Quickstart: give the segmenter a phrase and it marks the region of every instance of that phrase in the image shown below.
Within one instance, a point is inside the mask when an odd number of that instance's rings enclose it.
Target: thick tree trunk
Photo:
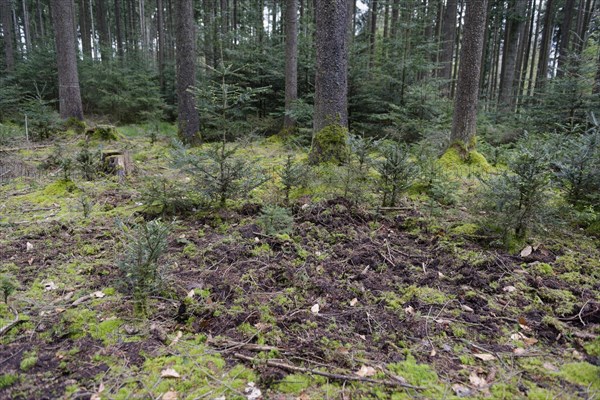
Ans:
[[[344,127],[348,126],[347,107],[347,84],[348,56],[346,40],[347,36],[347,6],[345,0],[316,0],[316,60],[315,93],[314,128],[315,134],[331,124],[338,124]]]
[[[443,95],[450,96],[451,88],[452,71],[454,50],[456,38],[457,6],[457,0],[448,0],[447,4],[444,10],[442,24],[442,40],[443,42],[440,60],[441,67],[440,78],[447,80],[443,87]]]
[[[107,22],[107,10],[105,2],[107,0],[96,0],[96,12],[97,24],[99,39],[99,44],[102,61],[107,61],[111,58],[112,54],[112,49],[110,44],[108,27]]]
[[[51,9],[54,27],[57,58],[59,91],[59,109],[61,118],[66,119],[71,117],[83,120],[83,115],[77,66],[77,58],[75,46],[74,19],[73,0],[51,0]]]
[[[514,107],[515,101],[514,83],[516,72],[517,60],[520,44],[524,39],[521,35],[525,24],[526,0],[512,0],[509,7],[506,26],[502,65],[499,94],[499,101],[501,108],[508,110]]]
[[[176,42],[177,50],[176,54],[177,74],[178,118],[179,135],[185,142],[190,143],[197,141],[199,128],[199,117],[195,107],[195,96],[188,90],[195,86],[195,73],[196,43],[193,4],[193,0],[176,0]]]
[[[297,0],[286,0],[285,20],[286,38],[286,55],[285,78],[285,108],[286,114],[284,120],[284,129],[293,129],[296,123],[295,119],[288,114],[292,109],[294,103],[297,99],[298,85],[298,43],[297,39],[298,31]]]
[[[118,57],[122,59],[124,55],[123,42],[122,28],[122,24],[121,9],[120,0],[114,0],[115,18],[116,43],[117,47],[117,51]]]
[[[487,9],[487,0],[466,0],[466,13],[462,47],[460,57],[460,65],[458,75],[451,141],[468,151],[476,132],[476,125],[480,76]]]
[[[10,0],[0,0],[0,16],[1,20],[4,45],[5,59],[6,69],[9,73],[14,70],[15,61],[14,50],[14,44],[13,27],[11,15],[11,9]]]

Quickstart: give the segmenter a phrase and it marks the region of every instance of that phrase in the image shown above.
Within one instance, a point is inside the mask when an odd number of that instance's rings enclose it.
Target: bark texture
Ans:
[[[466,150],[476,134],[476,124],[479,86],[487,9],[487,0],[466,0],[466,12],[463,38],[458,75],[451,141],[458,144],[464,145]]]
[[[526,21],[525,17],[527,4],[525,0],[511,0],[507,18],[507,23],[505,35],[505,48],[503,54],[503,58],[501,74],[499,98],[500,106],[505,109],[509,109],[515,105],[515,99],[514,84],[517,66],[517,58],[521,41],[525,40],[521,36],[523,32],[523,27]]]
[[[285,78],[285,107],[286,113],[284,121],[284,129],[293,129],[297,122],[288,114],[292,107],[298,96],[298,40],[297,42],[298,33],[297,0],[286,0],[285,26],[286,32],[286,55]]]
[[[439,77],[447,81],[443,88],[443,94],[449,97],[451,90],[452,71],[454,50],[456,38],[457,26],[457,0],[448,0],[448,1],[444,10],[442,20],[442,49],[440,59],[441,69]]]
[[[11,12],[10,0],[0,0],[0,22],[2,25],[2,31],[4,43],[5,57],[6,70],[9,72],[14,70],[15,61],[14,52],[14,42],[12,25]]]
[[[195,105],[195,96],[188,90],[195,85],[195,71],[196,41],[192,0],[176,0],[176,41],[177,51],[176,55],[177,73],[178,119],[179,134],[186,143],[193,143],[198,139],[199,123],[199,117]]]
[[[51,0],[51,8],[54,27],[57,58],[59,93],[59,107],[60,117],[64,119],[72,117],[82,120],[83,116],[77,65],[77,59],[75,45],[74,13],[72,0]]]
[[[348,68],[347,33],[347,5],[345,0],[316,0],[316,64],[315,89],[314,131],[318,132],[329,125],[337,124],[347,128],[348,122],[347,104]]]

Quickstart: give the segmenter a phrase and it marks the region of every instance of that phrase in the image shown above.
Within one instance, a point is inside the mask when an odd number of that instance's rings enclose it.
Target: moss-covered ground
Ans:
[[[142,196],[148,177],[160,175],[176,185],[190,185],[190,179],[172,167],[170,144],[175,129],[165,126],[153,145],[140,127],[120,128],[118,142],[91,142],[91,146],[129,150],[135,165],[135,173],[124,178],[107,174],[86,182],[74,172],[67,181],[59,166],[43,171],[36,169],[53,151],[54,144],[3,154],[2,163],[14,162],[21,172],[0,179],[0,274],[12,277],[18,289],[0,304],[0,328],[10,325],[17,310],[20,321],[0,335],[0,399],[74,398],[131,399],[248,399],[259,389],[264,399],[387,399],[520,398],[543,399],[599,398],[600,394],[600,253],[597,239],[581,231],[560,230],[531,238],[532,252],[523,256],[492,247],[482,238],[465,202],[433,209],[425,194],[408,195],[401,207],[382,211],[370,202],[377,194],[365,194],[358,203],[343,197],[332,181],[342,166],[321,166],[310,184],[292,189],[291,207],[294,223],[290,234],[266,235],[258,222],[262,204],[281,202],[278,170],[290,152],[298,160],[306,160],[306,153],[292,152],[275,138],[245,144],[239,153],[264,167],[273,180],[222,210],[198,207],[176,216],[163,217],[171,226],[162,288],[149,299],[149,319],[137,319],[118,264],[125,248],[118,220],[130,225],[149,217]],[[465,193],[473,190],[472,169],[488,171],[491,167],[475,154],[463,173],[452,174]],[[58,140],[66,154],[77,154],[83,138],[73,134]],[[440,162],[447,167],[459,162],[447,153]]]

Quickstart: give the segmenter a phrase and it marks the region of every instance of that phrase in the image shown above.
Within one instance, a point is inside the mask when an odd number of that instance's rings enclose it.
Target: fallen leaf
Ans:
[[[172,341],[169,345],[169,346],[173,346],[178,343],[178,342],[181,338],[183,335],[184,334],[180,331],[177,331],[175,338]]]
[[[56,290],[57,288],[56,284],[52,281],[51,281],[44,283],[44,289],[45,291],[49,291]]]
[[[33,250],[34,247],[32,243],[28,242],[26,244],[26,251],[28,251],[28,252]]]
[[[319,313],[320,309],[320,307],[318,303],[314,304],[311,308],[311,312],[316,315]]]
[[[32,257],[28,260],[28,264],[31,266],[34,260],[34,257]]]
[[[487,385],[487,381],[484,377],[480,377],[478,373],[476,371],[472,371],[470,375],[469,376],[469,380],[472,385],[477,388],[482,388],[486,386]]]
[[[106,296],[102,291],[97,291],[93,293],[92,292],[91,296],[97,298],[102,298]]]
[[[262,332],[267,331],[271,328],[272,328],[272,324],[261,322],[259,322],[255,324],[254,323],[254,327],[258,329],[258,330]]]
[[[584,359],[584,357],[581,353],[576,350],[573,350],[572,354],[575,359],[582,360]]]
[[[310,396],[309,395],[305,393],[301,393],[300,396],[296,397],[296,400],[310,400]]]
[[[523,330],[527,332],[531,332],[532,330],[533,329],[529,327],[527,320],[523,317],[519,317],[518,320],[519,325]]]
[[[521,333],[515,333],[510,336],[510,338],[513,340],[518,341],[522,340],[525,336]]]
[[[474,309],[466,305],[461,305],[461,309],[467,312],[474,312]]]
[[[187,294],[187,298],[193,298],[195,294],[195,289],[190,290]]]
[[[357,375],[361,377],[370,377],[376,374],[376,370],[372,367],[363,365],[364,366],[361,366],[360,370],[356,372],[356,376]]]
[[[484,361],[489,361],[496,360],[496,358],[494,355],[485,353],[475,353],[477,354],[473,354],[473,356],[480,359]]]
[[[172,368],[168,368],[162,371],[161,372],[161,377],[164,378],[179,378],[181,377],[179,373]]]
[[[453,322],[452,321],[444,319],[436,319],[435,322],[439,324],[445,325],[449,325]]]
[[[404,310],[406,314],[410,315],[414,315],[415,311],[414,313],[414,309],[411,305],[407,306]]]
[[[527,351],[523,348],[518,347],[520,348],[516,348],[513,350],[513,354],[518,355],[516,356],[521,356],[527,353]]]
[[[366,341],[366,336],[364,335],[359,335],[359,336],[361,339]]]
[[[523,339],[523,341],[527,346],[531,346],[536,344],[539,341],[535,338],[531,338],[533,337],[527,338],[527,337]]]
[[[350,306],[352,307],[356,306],[357,302],[358,304],[358,300],[357,298],[353,298],[350,302]]]
[[[512,286],[505,286],[503,289],[503,291],[508,293],[515,292],[517,290],[516,287]]]
[[[527,246],[521,250],[520,255],[522,258],[527,257],[532,254],[533,250],[533,247],[529,245]]]
[[[430,357],[435,357],[437,354],[437,350],[436,352],[435,348],[433,348],[430,353]]]
[[[261,398],[262,398],[262,393],[260,389],[256,387],[255,383],[253,382],[249,382],[244,390],[247,400],[257,400]]]
[[[172,389],[165,393],[164,393],[161,399],[164,400],[177,400],[178,398],[178,393]]]
[[[441,279],[445,278],[446,277],[443,273],[438,271],[438,278]]]
[[[554,372],[558,372],[559,370],[560,369],[556,366],[548,362],[544,362],[546,363],[543,363],[543,368],[547,369],[548,370]]]

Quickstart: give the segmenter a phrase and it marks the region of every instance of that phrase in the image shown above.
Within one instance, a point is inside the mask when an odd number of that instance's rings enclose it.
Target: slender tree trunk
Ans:
[[[1,19],[4,44],[6,70],[11,73],[14,69],[15,64],[14,47],[13,24],[12,24],[10,0],[0,0],[0,15]]]
[[[79,0],[79,24],[82,47],[82,52],[85,57],[92,58],[91,34],[89,26],[89,11],[88,0]]]
[[[96,13],[97,23],[99,38],[99,44],[102,61],[108,61],[111,57],[112,53],[112,49],[110,44],[108,27],[107,22],[107,12],[105,0],[96,0]]]
[[[289,115],[294,103],[297,99],[298,95],[298,40],[297,42],[298,28],[297,0],[286,0],[285,20],[286,44],[285,89],[285,106],[286,114],[284,120],[284,129],[288,130],[294,128],[296,123],[295,119]]]
[[[520,43],[525,39],[522,36],[526,10],[527,5],[526,0],[512,0],[509,7],[508,12],[504,46],[499,95],[499,102],[502,108],[508,110],[514,107],[515,101],[514,85],[519,47]]]
[[[529,0],[529,3],[527,7],[527,22],[524,27],[522,32],[521,49],[520,49],[517,63],[518,79],[516,90],[517,100],[521,98],[523,94],[527,80],[527,76],[528,64],[530,60],[531,48],[531,40],[533,33],[533,28],[536,5],[535,0]]]
[[[558,71],[557,73],[559,77],[564,75],[564,69],[566,68],[569,54],[570,43],[572,22],[574,16],[575,0],[566,0],[564,8],[563,19],[560,30],[561,31],[560,38],[559,48],[558,65]]]
[[[399,18],[400,0],[393,0],[391,12],[391,26],[390,30],[392,39],[397,37]]]
[[[29,54],[32,50],[32,46],[30,29],[29,14],[26,4],[26,0],[22,0],[23,24],[23,29],[25,40],[26,48]]]
[[[158,46],[157,57],[159,77],[159,81],[161,93],[165,94],[165,81],[164,77],[165,67],[165,40],[164,19],[164,15],[163,0],[157,0],[157,10],[156,19],[158,38]]]
[[[369,68],[372,68],[374,66],[375,52],[376,43],[377,25],[378,0],[371,0],[369,14],[370,12],[370,22],[369,45]]]
[[[453,68],[451,84],[451,93],[450,97],[452,98],[455,96],[459,62],[458,63],[460,45],[462,37],[463,25],[463,18],[465,10],[465,0],[459,0],[460,8],[458,19],[458,25],[456,34],[455,47],[454,53],[456,60],[453,64]]]
[[[444,10],[442,22],[442,39],[443,41],[440,61],[441,67],[440,78],[446,80],[442,89],[442,94],[449,97],[451,93],[451,85],[453,61],[454,52],[456,37],[457,0],[448,0],[447,4]]]
[[[347,6],[345,0],[316,0],[316,62],[314,128],[315,134],[331,124],[338,124],[344,127],[348,127],[347,100],[347,88],[348,56],[346,40],[347,36]]]
[[[481,69],[482,57],[487,9],[487,0],[467,0],[465,22],[462,47],[460,57],[460,63],[451,137],[451,141],[464,151],[463,156],[467,156],[476,133],[476,127],[479,87],[479,80]]]
[[[178,122],[179,134],[184,141],[188,143],[192,143],[198,141],[199,121],[199,117],[195,107],[195,96],[188,90],[195,86],[195,74],[196,42],[193,3],[193,0],[176,0],[176,20],[177,26],[176,31],[177,53],[176,51],[177,77],[178,115]]]
[[[538,66],[536,80],[536,89],[541,90],[544,86],[547,79],[549,64],[549,57],[551,41],[553,30],[553,18],[554,0],[547,0],[543,26],[542,37],[540,45]]]
[[[66,119],[71,117],[83,120],[83,114],[78,74],[77,65],[77,58],[75,46],[74,19],[73,0],[51,0],[51,9],[55,34],[55,40],[57,57],[59,92],[59,109],[61,118]]]
[[[115,20],[116,43],[117,49],[118,58],[123,59],[124,55],[123,41],[122,28],[122,24],[121,7],[120,0],[114,0]]]

